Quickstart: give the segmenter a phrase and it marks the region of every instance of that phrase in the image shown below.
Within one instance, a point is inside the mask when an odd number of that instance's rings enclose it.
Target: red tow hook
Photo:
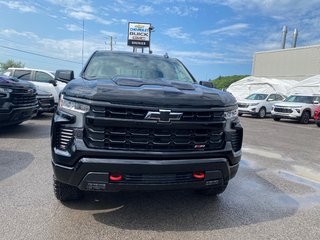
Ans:
[[[109,180],[114,181],[121,181],[123,179],[122,175],[110,175],[109,178]]]
[[[204,179],[205,177],[205,173],[203,172],[194,172],[193,175],[194,178],[199,179]]]

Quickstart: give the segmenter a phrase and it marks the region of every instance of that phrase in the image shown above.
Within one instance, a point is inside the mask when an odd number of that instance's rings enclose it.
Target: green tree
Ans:
[[[232,76],[220,76],[215,79],[211,80],[216,89],[224,90],[226,89],[233,83],[248,76],[249,75],[234,75]]]
[[[25,66],[24,64],[19,61],[20,62],[15,62],[14,60],[10,59],[5,62],[3,63],[0,63],[1,66],[0,67],[1,71],[4,71],[11,67],[13,67],[20,68]]]

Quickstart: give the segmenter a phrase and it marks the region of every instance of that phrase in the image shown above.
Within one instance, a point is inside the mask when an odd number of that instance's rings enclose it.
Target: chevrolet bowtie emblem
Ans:
[[[171,112],[171,110],[161,110],[160,108],[159,112],[157,112],[149,111],[146,116],[145,119],[158,120],[160,122],[169,122],[173,120],[180,120],[181,116],[182,118],[182,113],[176,112]]]

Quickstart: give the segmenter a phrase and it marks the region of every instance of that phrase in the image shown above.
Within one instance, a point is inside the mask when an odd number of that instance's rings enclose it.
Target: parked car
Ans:
[[[274,105],[272,110],[271,112],[272,116],[275,121],[279,121],[283,118],[288,119],[293,119],[297,120],[301,123],[305,124],[309,123],[310,118],[314,118],[315,109],[319,106],[320,96],[320,95],[296,94],[292,95],[291,95],[285,99],[282,103],[278,103]]]
[[[51,132],[52,163],[54,174],[54,190],[56,198],[63,201],[80,199],[83,191],[102,191],[106,192],[134,190],[194,189],[206,195],[214,195],[222,193],[239,168],[243,135],[243,129],[238,118],[236,99],[228,93],[209,87],[213,85],[204,82],[198,83],[180,61],[174,58],[149,54],[109,51],[96,51],[90,58],[78,79],[74,79],[72,75],[56,71],[56,76],[71,80],[61,93],[60,102],[53,118]]]
[[[22,80],[30,81],[34,84],[35,84],[38,89],[48,92],[52,94],[54,98],[55,105],[59,104],[58,103],[59,94],[65,86],[66,84],[65,82],[55,79],[55,76],[53,72],[45,70],[38,69],[24,68],[8,68],[4,73],[4,75],[11,76],[15,77]]]
[[[320,106],[318,106],[315,111],[314,118],[315,122],[318,127],[320,127]]]
[[[41,115],[42,113],[47,112],[51,113],[54,112],[55,107],[54,102],[54,98],[52,94],[45,91],[43,91],[39,89],[37,89],[37,98],[39,106],[38,110],[38,114],[36,115]]]
[[[6,76],[0,76],[0,127],[19,124],[33,117],[37,112],[38,106],[38,102],[36,98],[36,88],[32,83]]]
[[[240,117],[243,114],[247,114],[259,117],[260,118],[264,118],[267,114],[271,113],[272,106],[276,103],[282,102],[285,98],[285,96],[281,94],[275,93],[269,93],[271,94],[263,93],[254,93],[245,98],[244,100],[238,101],[238,113]]]

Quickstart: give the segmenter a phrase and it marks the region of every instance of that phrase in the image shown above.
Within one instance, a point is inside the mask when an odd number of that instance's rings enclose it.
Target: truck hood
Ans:
[[[87,80],[80,78],[68,83],[62,92],[67,96],[89,99],[90,100],[105,101],[116,104],[141,105],[149,106],[170,107],[174,106],[181,107],[224,107],[236,105],[236,99],[229,93],[210,88],[205,87],[198,84],[186,83],[164,80],[151,80],[145,81],[141,79],[129,78],[118,78],[112,79]]]
[[[11,88],[31,88],[35,89],[35,85],[27,81],[21,80],[19,79],[6,76],[0,76],[0,87]]]

